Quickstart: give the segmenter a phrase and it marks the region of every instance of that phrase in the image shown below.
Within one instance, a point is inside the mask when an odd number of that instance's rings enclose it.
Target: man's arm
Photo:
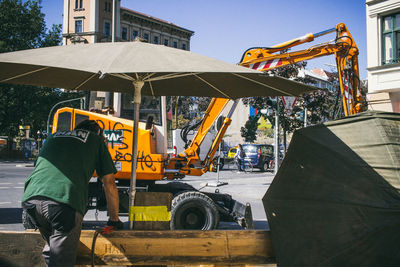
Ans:
[[[102,180],[104,187],[106,197],[109,216],[110,221],[118,222],[119,220],[118,211],[119,213],[119,201],[118,190],[116,186],[115,181],[114,174],[108,174],[103,176],[101,180]]]

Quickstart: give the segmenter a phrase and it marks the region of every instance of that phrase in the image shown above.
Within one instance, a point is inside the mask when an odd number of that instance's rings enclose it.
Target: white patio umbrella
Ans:
[[[142,94],[157,96],[205,96],[235,99],[243,97],[260,96],[296,96],[316,88],[276,76],[269,76],[258,71],[238,66],[187,51],[139,42],[122,42],[118,43],[104,43],[73,45],[34,49],[0,54],[0,82],[4,83],[33,85],[74,90],[86,90],[134,93],[134,135],[133,140],[130,206],[133,206],[136,186],[137,144],[137,133],[139,117],[138,111]],[[130,221],[131,229],[134,222]]]

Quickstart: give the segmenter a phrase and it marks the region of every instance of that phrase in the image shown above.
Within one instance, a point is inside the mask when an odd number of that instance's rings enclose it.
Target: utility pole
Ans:
[[[116,0],[113,0],[112,5],[112,40],[113,44],[115,42],[116,34],[116,28],[117,30],[116,23],[116,14],[117,10],[116,5]],[[111,99],[113,96],[114,95],[110,92],[105,92],[105,102],[104,104],[106,108],[109,108],[111,105]]]
[[[307,127],[307,109],[305,106],[304,111],[304,128]]]
[[[276,175],[278,171],[279,167],[279,97],[276,97],[276,105],[275,120],[274,139],[274,154],[275,162],[274,171],[274,175]]]

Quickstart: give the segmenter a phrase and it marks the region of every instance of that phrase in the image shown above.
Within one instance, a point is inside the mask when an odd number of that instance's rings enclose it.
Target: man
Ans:
[[[82,224],[83,217],[86,211],[88,196],[88,184],[95,170],[103,183],[107,200],[109,215],[108,224],[122,229],[122,223],[119,219],[118,215],[119,199],[114,177],[116,170],[107,148],[101,127],[94,120],[85,120],[76,126],[74,131],[57,132],[49,137],[40,152],[34,170],[25,183],[22,205],[34,224],[39,230],[46,243],[42,253],[48,267],[74,266]]]
[[[245,153],[241,144],[238,144],[237,152],[236,153],[234,157],[236,160],[236,161],[239,171],[240,172],[244,171],[244,163]]]

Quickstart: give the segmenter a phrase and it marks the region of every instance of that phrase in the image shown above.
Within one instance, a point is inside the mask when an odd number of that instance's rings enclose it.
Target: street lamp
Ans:
[[[55,107],[63,103],[75,101],[80,100],[81,102],[81,108],[82,110],[85,104],[85,97],[82,97],[78,98],[72,99],[61,101],[55,104],[51,109],[48,116],[47,125],[47,136],[49,136],[49,131],[50,126],[49,126],[51,115]]]

